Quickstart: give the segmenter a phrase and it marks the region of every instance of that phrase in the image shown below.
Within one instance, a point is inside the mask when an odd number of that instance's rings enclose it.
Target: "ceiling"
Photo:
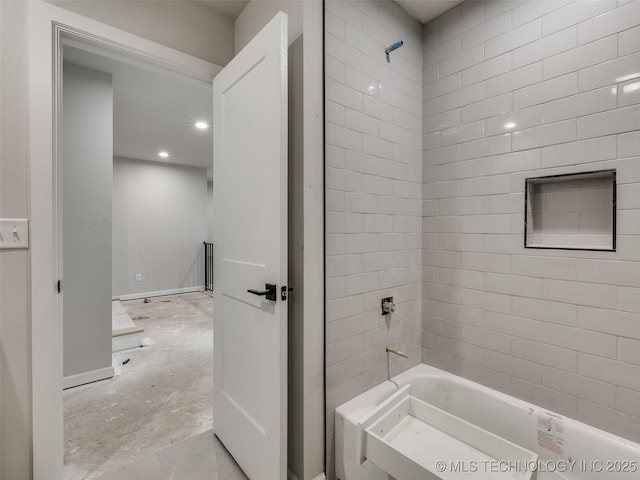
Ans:
[[[210,84],[185,76],[149,66],[124,58],[112,58],[65,45],[64,50],[64,61],[111,74],[113,78],[114,98],[114,156],[200,167],[209,169],[212,165],[213,145],[211,124],[212,118],[212,89]],[[201,131],[195,127],[196,121],[205,121],[210,127]],[[161,151],[169,152],[169,158],[162,158],[157,155]]]
[[[218,13],[232,20],[235,20],[241,12],[244,7],[249,3],[249,0],[200,0],[198,2],[206,5]]]
[[[405,11],[420,23],[425,23],[441,14],[460,3],[464,0],[395,0]]]
[[[464,0],[394,0],[410,15],[420,23],[425,23],[443,13]],[[243,9],[249,2],[249,0],[200,0],[198,2],[206,5],[218,13],[234,20],[236,19]],[[253,0],[257,2],[262,0]]]

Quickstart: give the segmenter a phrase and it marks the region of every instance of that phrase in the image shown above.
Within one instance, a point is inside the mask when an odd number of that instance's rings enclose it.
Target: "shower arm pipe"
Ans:
[[[388,63],[390,60],[389,54],[395,50],[403,46],[404,44],[403,40],[399,40],[391,45],[389,47],[385,48],[385,53],[387,60]]]

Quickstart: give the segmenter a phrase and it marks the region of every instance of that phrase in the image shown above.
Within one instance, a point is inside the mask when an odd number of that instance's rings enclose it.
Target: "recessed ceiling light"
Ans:
[[[515,127],[517,125],[513,122],[509,122],[504,125],[505,130],[506,129],[511,129]]]
[[[208,124],[206,122],[202,121],[199,121],[195,124],[196,128],[201,129],[203,130],[208,128]]]
[[[163,158],[165,158],[169,157],[169,153],[165,151],[161,151],[158,153],[158,157],[159,156]]]

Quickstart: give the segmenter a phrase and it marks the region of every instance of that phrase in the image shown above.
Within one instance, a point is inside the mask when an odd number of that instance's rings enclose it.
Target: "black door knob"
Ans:
[[[265,284],[265,290],[248,289],[247,292],[259,296],[265,296],[266,299],[272,301],[276,301],[276,294],[277,286],[274,284]]]

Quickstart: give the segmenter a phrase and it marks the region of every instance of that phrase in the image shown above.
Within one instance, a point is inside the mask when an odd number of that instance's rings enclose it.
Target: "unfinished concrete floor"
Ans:
[[[244,474],[224,447],[211,431],[204,433],[185,441],[143,456],[126,466],[112,470],[97,478],[97,480],[249,480]]]
[[[177,452],[195,452],[184,442],[201,434],[210,441],[209,459],[228,453],[215,439],[211,431],[213,423],[213,351],[212,297],[200,292],[188,294],[152,298],[147,305],[140,300],[121,302],[136,324],[144,329],[144,347],[113,353],[116,374],[114,378],[66,390],[64,396],[65,439],[65,480],[94,479],[106,472],[115,471],[125,472],[124,466],[131,464],[131,468],[141,461],[153,463],[153,452],[173,445]],[[166,477],[157,476],[148,478],[188,478],[171,476],[170,470],[177,465],[160,465],[160,469],[168,468]],[[232,478],[227,476],[218,477],[210,475],[190,478]],[[227,462],[240,472],[230,456]],[[117,478],[107,475],[103,478]],[[147,478],[139,475],[134,478]]]

